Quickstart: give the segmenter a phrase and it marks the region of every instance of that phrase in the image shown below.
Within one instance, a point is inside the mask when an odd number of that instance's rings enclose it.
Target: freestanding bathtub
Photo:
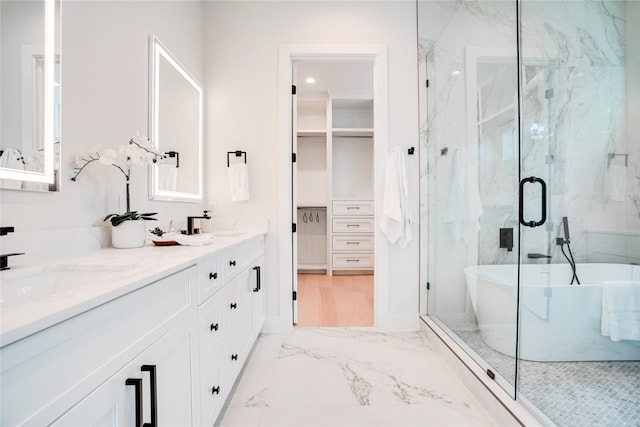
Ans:
[[[581,361],[640,360],[640,341],[624,340],[615,342],[601,334],[602,288],[606,281],[619,280],[638,282],[640,287],[640,266],[621,264],[578,264],[576,270],[582,285],[570,285],[572,274],[569,264],[526,264],[520,266],[521,282],[520,305],[520,320],[521,329],[518,338],[521,359],[536,361]],[[483,341],[493,349],[510,356],[515,357],[516,334],[517,265],[484,265],[467,267],[464,271],[468,290]]]

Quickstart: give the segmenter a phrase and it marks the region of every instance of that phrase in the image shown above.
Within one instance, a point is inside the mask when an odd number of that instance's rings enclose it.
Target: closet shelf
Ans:
[[[326,130],[320,129],[298,129],[297,134],[299,136],[326,136],[327,132]]]
[[[374,133],[373,128],[332,128],[332,132],[334,136],[357,136],[372,137]]]

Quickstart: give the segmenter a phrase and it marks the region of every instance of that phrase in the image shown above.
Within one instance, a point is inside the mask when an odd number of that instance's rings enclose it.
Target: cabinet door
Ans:
[[[135,377],[137,373],[133,366],[128,366],[108,380],[52,424],[52,426],[59,427],[67,426],[72,427],[82,426],[91,427],[108,427],[135,426],[135,387],[125,385],[126,379]]]
[[[57,427],[64,426],[136,426],[136,411],[142,410],[142,422],[149,423],[155,421],[155,425],[176,426],[192,426],[192,404],[193,390],[191,377],[193,356],[193,341],[195,337],[194,317],[189,317],[170,330],[128,365],[119,371],[52,424]],[[155,376],[150,372],[141,370],[143,366],[154,366]],[[128,380],[139,381],[139,386],[127,385]],[[136,391],[138,387],[142,397],[137,398]],[[155,383],[155,397],[152,392],[152,383]],[[156,409],[155,417],[153,413],[154,405]]]

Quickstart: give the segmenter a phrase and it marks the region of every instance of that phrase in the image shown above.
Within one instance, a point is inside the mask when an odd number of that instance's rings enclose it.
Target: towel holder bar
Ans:
[[[236,151],[227,152],[227,167],[231,166],[230,165],[230,155],[234,154],[236,158],[237,157],[241,157],[244,156],[244,162],[246,165],[247,161],[247,152],[238,150]]]

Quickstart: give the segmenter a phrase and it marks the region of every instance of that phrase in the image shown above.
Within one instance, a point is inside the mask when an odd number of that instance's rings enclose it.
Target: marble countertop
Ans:
[[[58,258],[30,264],[13,266],[10,270],[0,272],[3,294],[0,303],[0,348],[44,329],[124,295],[162,278],[194,265],[207,256],[267,233],[264,229],[226,235],[215,236],[210,244],[198,246],[158,246],[150,245],[134,249],[121,249],[107,248],[92,250],[77,256]]]

